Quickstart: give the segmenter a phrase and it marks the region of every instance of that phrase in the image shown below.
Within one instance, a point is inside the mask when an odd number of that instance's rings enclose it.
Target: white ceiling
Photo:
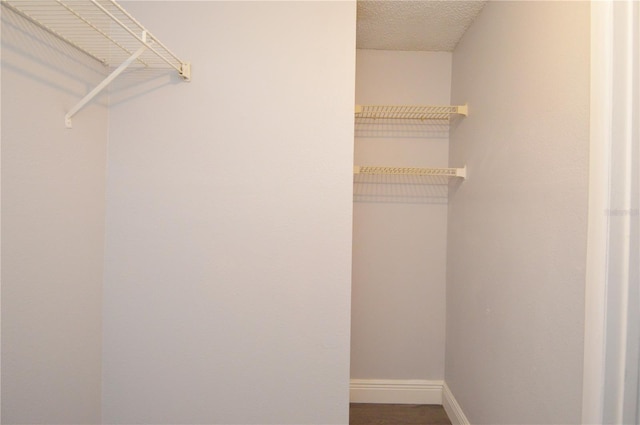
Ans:
[[[364,49],[438,51],[452,51],[466,30],[471,24],[485,4],[487,0],[420,0],[416,1],[404,0],[358,0],[357,13],[357,48]]]

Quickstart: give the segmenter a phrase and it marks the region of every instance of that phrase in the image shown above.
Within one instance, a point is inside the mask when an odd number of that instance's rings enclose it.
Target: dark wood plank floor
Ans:
[[[369,404],[351,403],[349,425],[452,425],[442,406],[438,405],[418,405],[396,404]]]

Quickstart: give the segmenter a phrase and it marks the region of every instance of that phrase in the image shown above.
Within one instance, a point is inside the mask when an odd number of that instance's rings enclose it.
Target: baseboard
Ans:
[[[367,379],[352,379],[350,385],[350,401],[356,403],[378,403],[401,404],[433,404],[442,405],[442,401],[443,381],[417,380],[389,380]]]
[[[453,425],[470,425],[469,421],[463,412],[461,407],[453,395],[453,394],[445,382],[443,388],[443,406]]]

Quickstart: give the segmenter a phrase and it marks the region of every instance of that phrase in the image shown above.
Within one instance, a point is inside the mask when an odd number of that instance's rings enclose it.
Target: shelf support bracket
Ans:
[[[65,116],[65,124],[67,128],[72,128],[72,117],[104,89],[139,57],[147,49],[147,45],[143,45],[126,60],[104,80],[73,107]]]

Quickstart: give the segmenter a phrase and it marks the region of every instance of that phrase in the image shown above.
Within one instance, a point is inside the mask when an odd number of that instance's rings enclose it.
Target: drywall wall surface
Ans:
[[[104,97],[97,98],[76,116],[73,130],[65,129],[64,114],[104,77],[106,70],[97,62],[2,7],[2,165],[2,423],[93,424],[101,422],[101,311],[104,241],[107,114]]]
[[[104,324],[104,358],[103,419],[105,423],[216,424],[346,424],[348,420],[354,75],[355,71],[355,2],[159,2],[125,2],[128,9],[170,48],[193,63],[193,80],[185,84],[171,73],[159,73],[150,79],[139,73],[128,73],[111,91]]]
[[[581,412],[589,129],[589,2],[489,2],[453,53],[452,102],[469,102],[469,115],[452,130],[450,142],[450,161],[467,163],[468,179],[450,194],[448,234],[446,381],[471,424],[580,424]]]
[[[377,176],[370,178],[356,175],[354,187],[354,215],[351,377],[359,379],[443,379],[444,370],[447,185],[429,185],[425,178]],[[356,99],[357,104],[396,105],[449,104],[451,81],[451,53],[357,50]],[[356,120],[355,165],[411,167],[448,167],[448,126],[440,122],[405,120]]]

